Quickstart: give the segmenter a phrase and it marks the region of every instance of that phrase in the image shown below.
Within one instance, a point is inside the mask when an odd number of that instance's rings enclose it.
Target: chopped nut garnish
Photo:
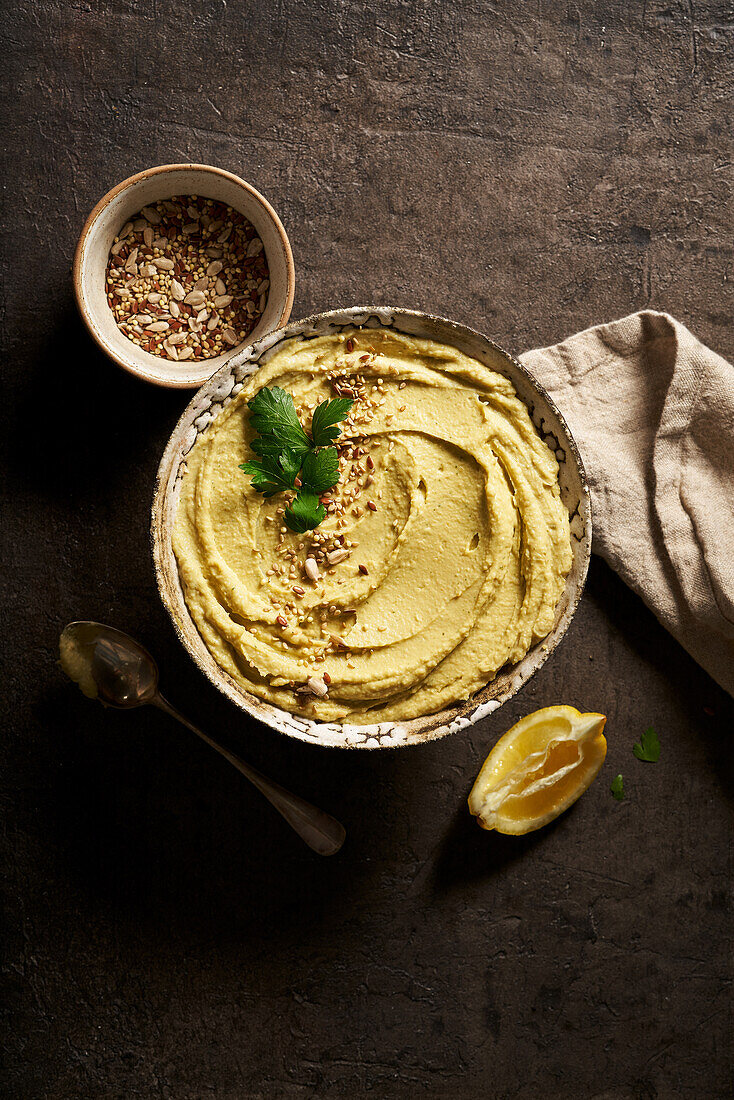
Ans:
[[[240,213],[222,203],[199,196],[177,196],[144,208],[138,217],[124,225],[111,247],[106,274],[106,297],[119,331],[144,351],[176,361],[210,359],[241,343],[257,324],[264,309],[270,284],[267,262],[262,243],[251,223]],[[227,220],[226,238],[219,231]],[[144,311],[148,324],[140,319]],[[221,315],[213,308],[221,306]]]

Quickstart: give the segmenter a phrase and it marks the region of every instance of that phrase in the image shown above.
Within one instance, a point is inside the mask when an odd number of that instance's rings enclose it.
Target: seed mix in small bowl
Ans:
[[[174,361],[211,359],[243,342],[256,326],[266,306],[269,287],[269,268],[263,244],[251,222],[232,207],[211,199],[194,195],[178,196],[146,206],[123,226],[111,247],[106,270],[106,298],[120,332],[143,350]]]

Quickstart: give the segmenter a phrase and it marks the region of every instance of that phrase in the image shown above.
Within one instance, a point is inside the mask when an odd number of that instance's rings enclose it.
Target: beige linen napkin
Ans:
[[[647,310],[582,332],[555,346],[529,351],[520,358],[557,402],[582,453],[592,495],[593,547],[646,603],[662,623],[723,688],[734,696],[734,368],[668,315]]]

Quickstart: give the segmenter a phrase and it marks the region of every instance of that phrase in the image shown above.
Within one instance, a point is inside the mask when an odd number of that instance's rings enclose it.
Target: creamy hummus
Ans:
[[[247,691],[284,709],[320,720],[368,723],[426,715],[472,695],[509,662],[515,662],[551,630],[572,558],[568,512],[560,499],[557,460],[537,432],[509,380],[451,347],[385,330],[354,330],[332,335],[285,341],[222,411],[191,449],[182,481],[173,543],[188,609],[214,659]],[[264,500],[237,466],[252,457],[248,402],[261,387],[276,385],[292,394],[304,427],[318,403],[345,390],[357,400],[339,438],[340,478],[323,524],[305,535],[294,534],[283,524],[284,494]]]

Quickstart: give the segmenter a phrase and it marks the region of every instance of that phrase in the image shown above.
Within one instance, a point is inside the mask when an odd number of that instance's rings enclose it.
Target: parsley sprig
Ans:
[[[332,442],[341,434],[337,424],[347,416],[353,404],[352,399],[338,398],[324,401],[313,412],[310,436],[300,423],[292,395],[278,387],[263,387],[249,403],[250,421],[258,434],[251,444],[253,451],[261,458],[244,462],[239,467],[252,478],[251,485],[268,499],[279,492],[297,489],[297,494],[284,515],[285,522],[294,532],[303,533],[318,526],[325,517],[326,511],[319,499],[319,495],[336,485],[339,475],[338,453]]]

